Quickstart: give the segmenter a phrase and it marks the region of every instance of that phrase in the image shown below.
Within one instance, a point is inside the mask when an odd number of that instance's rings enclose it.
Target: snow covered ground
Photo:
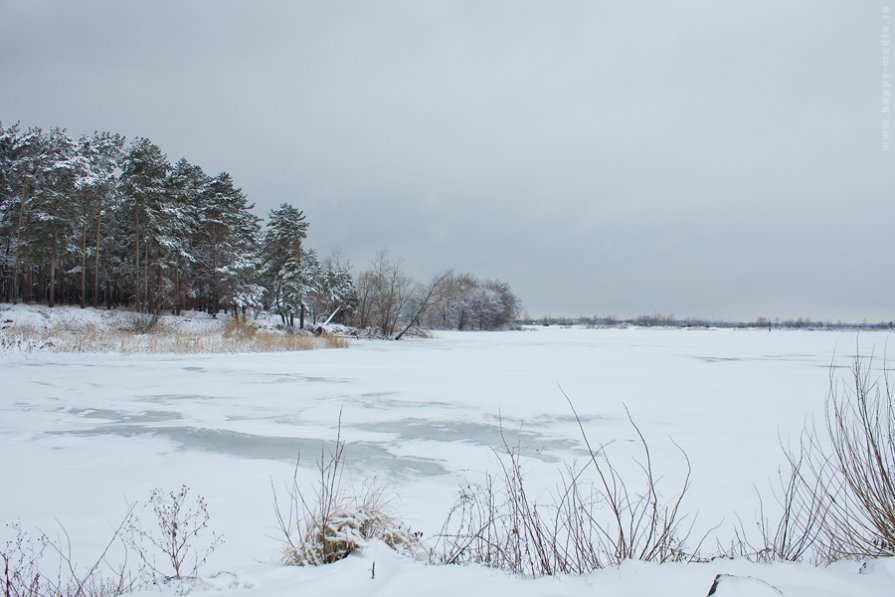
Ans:
[[[698,516],[694,535],[716,527],[718,536],[729,536],[738,515],[748,526],[758,508],[754,486],[766,489],[784,460],[780,445],[796,438],[806,423],[822,417],[831,372],[845,374],[855,352],[882,354],[888,336],[880,333],[736,330],[562,329],[555,327],[500,333],[440,333],[433,339],[395,342],[355,341],[348,350],[213,355],[0,353],[0,451],[4,459],[0,510],[3,521],[52,532],[64,525],[79,561],[96,555],[132,502],[146,503],[152,488],[175,489],[185,483],[208,500],[212,528],[226,539],[203,568],[211,594],[240,594],[251,585],[253,595],[448,595],[518,594],[523,595],[705,595],[717,573],[756,577],[779,588],[786,595],[895,595],[895,560],[861,563],[843,562],[820,570],[805,564],[763,566],[740,561],[661,566],[635,562],[583,576],[526,580],[478,567],[435,567],[398,557],[379,544],[341,563],[317,569],[276,567],[280,552],[271,489],[288,485],[299,453],[303,483],[310,479],[322,443],[334,440],[340,414],[350,485],[375,478],[395,495],[395,511],[425,538],[438,532],[462,482],[496,471],[501,426],[511,442],[521,441],[528,478],[545,491],[552,487],[559,464],[584,458],[576,423],[562,392],[571,398],[593,443],[617,441],[621,470],[637,473],[625,452],[634,436],[624,414],[626,405],[650,443],[664,488],[672,493],[686,468],[671,439],[685,449],[693,467],[693,483],[684,507]],[[730,580],[718,595],[763,595],[768,588],[758,581]]]

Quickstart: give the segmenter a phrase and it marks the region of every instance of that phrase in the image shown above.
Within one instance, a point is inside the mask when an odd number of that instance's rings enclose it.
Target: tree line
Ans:
[[[146,312],[200,310],[215,314],[228,310],[237,315],[264,309],[278,313],[286,327],[331,321],[374,329],[385,336],[396,337],[415,327],[494,329],[508,325],[517,317],[520,305],[507,284],[446,272],[424,285],[406,276],[400,260],[380,251],[365,270],[354,276],[349,263],[337,254],[321,259],[305,245],[309,226],[302,211],[286,203],[271,211],[265,223],[253,213],[253,205],[227,172],[212,175],[183,158],[172,164],[159,146],[144,137],[128,141],[121,134],[97,132],[74,139],[62,128],[44,129],[0,125],[0,300],[7,302],[39,302],[113,308],[125,306]]]

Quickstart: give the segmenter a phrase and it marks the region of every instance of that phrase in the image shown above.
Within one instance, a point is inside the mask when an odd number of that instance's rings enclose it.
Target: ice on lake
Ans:
[[[497,470],[495,451],[519,446],[529,476],[548,489],[559,466],[586,458],[576,419],[564,395],[568,395],[594,445],[611,444],[624,468],[636,473],[634,434],[627,420],[626,407],[651,444],[655,462],[672,492],[686,465],[672,440],[687,453],[694,471],[689,506],[708,527],[740,515],[749,520],[755,507],[754,488],[773,479],[784,460],[781,445],[796,439],[805,425],[822,416],[831,370],[844,373],[855,353],[876,354],[879,369],[887,335],[880,333],[745,330],[565,329],[554,327],[501,333],[440,333],[434,339],[393,342],[359,341],[348,349],[291,353],[220,355],[5,354],[0,360],[0,440],[10,480],[0,497],[0,509],[8,520],[46,525],[59,518],[73,536],[104,537],[96,528],[108,528],[132,501],[145,500],[152,488],[174,488],[185,482],[207,498],[217,528],[229,541],[215,556],[223,562],[265,558],[276,551],[271,485],[281,487],[290,480],[297,459],[304,477],[312,478],[313,461],[334,444],[340,423],[352,483],[375,478],[394,492],[404,517],[428,534],[438,530],[460,484]]]

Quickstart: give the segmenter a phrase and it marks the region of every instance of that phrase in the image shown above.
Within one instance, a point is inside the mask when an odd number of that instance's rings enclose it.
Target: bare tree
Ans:
[[[404,272],[401,260],[391,258],[384,248],[376,254],[366,270],[359,276],[358,283],[359,306],[357,312],[357,326],[363,328],[374,328],[385,336],[392,337],[407,308],[412,296],[413,282]]]
[[[414,295],[415,295],[414,301],[416,306],[403,329],[395,336],[395,340],[400,340],[409,330],[420,325],[421,318],[428,309],[435,303],[441,299],[446,282],[452,275],[452,271],[447,271],[433,279],[428,286],[423,286],[417,285]]]

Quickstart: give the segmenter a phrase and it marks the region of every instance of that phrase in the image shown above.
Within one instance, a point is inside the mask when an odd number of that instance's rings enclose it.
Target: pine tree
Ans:
[[[129,147],[124,157],[119,185],[121,200],[119,207],[124,218],[133,222],[129,242],[133,252],[132,290],[136,306],[143,311],[159,307],[157,297],[150,296],[150,271],[163,239],[167,210],[170,206],[166,185],[170,165],[159,147],[147,139],[138,137]]]
[[[286,203],[270,212],[262,245],[262,255],[269,299],[268,303],[281,317],[284,324],[294,325],[294,315],[301,312],[301,305],[307,291],[306,272],[302,267],[303,249],[302,244],[307,235],[308,225],[302,211]]]
[[[4,213],[6,204],[12,200],[16,193],[14,181],[16,174],[14,167],[14,161],[21,136],[18,123],[6,128],[0,120],[0,214]]]
[[[173,242],[166,260],[166,270],[171,284],[170,301],[175,314],[179,314],[191,297],[195,298],[199,293],[193,284],[196,279],[194,270],[197,262],[197,246],[200,240],[200,218],[205,194],[209,192],[210,177],[199,167],[182,158],[174,166],[168,177],[167,186],[171,201],[177,207],[169,227]]]
[[[83,164],[76,152],[74,141],[61,129],[51,129],[49,134],[41,136],[38,151],[33,156],[32,185],[30,195],[26,195],[23,205],[23,215],[26,224],[23,228],[22,238],[25,255],[40,267],[46,267],[46,278],[41,276],[41,296],[46,296],[49,306],[54,307],[56,300],[57,274],[61,265],[74,250],[71,242],[73,227],[77,214],[77,205],[74,199],[77,182],[81,176]]]
[[[208,310],[215,315],[223,306],[236,310],[241,300],[248,300],[256,293],[252,280],[257,264],[252,258],[257,251],[256,245],[259,228],[258,218],[251,213],[252,205],[248,203],[241,189],[235,187],[229,173],[221,173],[210,180],[205,193],[203,193],[198,214],[197,259]]]
[[[15,235],[20,203],[20,188],[16,182],[20,175],[17,168],[17,160],[20,150],[22,134],[17,123],[6,128],[0,121],[0,238],[2,242],[0,258],[0,276],[2,276],[2,297],[11,302],[17,302],[17,276],[18,244]]]
[[[80,304],[83,308],[88,301],[87,282],[88,258],[92,252],[93,262],[93,276],[92,301],[94,306],[98,306],[100,298],[100,284],[102,244],[104,231],[104,216],[112,207],[114,199],[120,164],[123,154],[124,138],[117,134],[96,132],[91,135],[85,135],[80,138],[77,150],[83,162],[81,177],[77,182],[79,210],[77,220],[80,231]]]
[[[21,133],[16,126],[6,132],[4,136],[3,167],[5,201],[2,205],[2,229],[7,239],[7,261],[11,263],[9,290],[12,303],[21,300],[29,301],[32,297],[32,287],[33,273],[27,252],[28,219],[31,200],[36,189],[40,184],[40,176],[42,172],[45,147],[44,134],[39,128],[31,128]]]

